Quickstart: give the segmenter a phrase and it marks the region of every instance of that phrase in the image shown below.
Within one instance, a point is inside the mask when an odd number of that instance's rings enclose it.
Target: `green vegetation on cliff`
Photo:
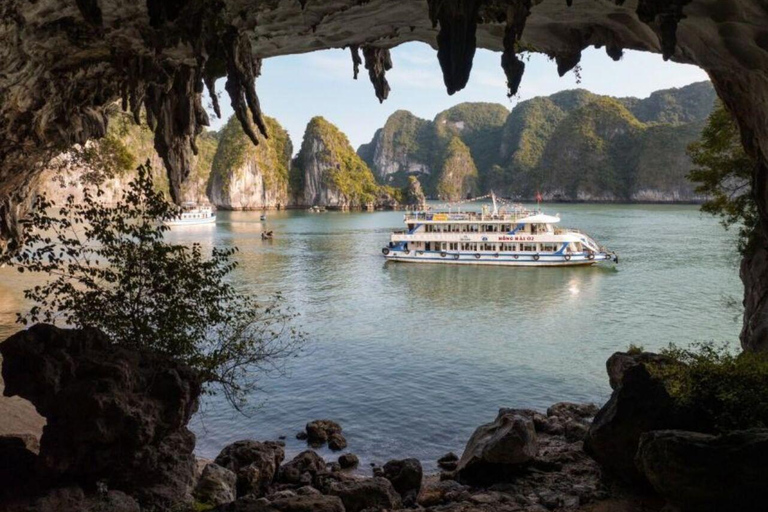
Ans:
[[[310,120],[306,130],[300,151],[294,163],[295,170],[305,175],[302,179],[294,178],[293,182],[307,187],[306,173],[322,173],[322,182],[342,195],[353,205],[363,205],[370,202],[374,202],[379,191],[379,187],[371,171],[363,160],[354,150],[345,134],[334,125],[319,115]]]
[[[445,156],[436,187],[437,194],[440,199],[453,200],[461,199],[469,195],[474,195],[477,191],[477,184],[478,172],[469,149],[458,136],[454,136],[448,144],[445,151]]]
[[[539,189],[546,198],[566,200],[651,201],[688,201],[700,198],[685,177],[691,164],[684,148],[696,139],[713,105],[716,93],[709,82],[701,82],[678,89],[658,91],[645,99],[604,97],[582,89],[565,91],[521,102],[510,113],[501,105],[482,103],[463,103],[438,114],[432,123],[422,120],[419,124],[411,114],[398,111],[370,143],[361,147],[360,152],[365,155],[378,177],[387,183],[400,182],[408,175],[419,175],[428,195],[433,197],[446,193],[446,180],[442,177],[449,155],[448,147],[456,137],[468,148],[477,173],[478,192],[485,193],[493,189],[499,194],[530,199]],[[398,134],[393,132],[384,137],[382,132],[403,129],[404,147],[397,146]],[[405,118],[411,127],[418,124],[421,137],[417,138],[402,122]],[[415,161],[424,164],[425,169],[401,164]]]
[[[292,153],[292,144],[286,130],[273,117],[263,116],[270,138],[264,138],[257,129],[253,129],[257,134],[259,145],[254,145],[248,138],[236,117],[232,116],[220,132],[218,147],[213,158],[210,175],[209,186],[218,180],[223,191],[228,191],[231,184],[243,177],[238,173],[242,173],[247,163],[253,165],[263,175],[265,188],[287,192],[288,188],[290,161]]]

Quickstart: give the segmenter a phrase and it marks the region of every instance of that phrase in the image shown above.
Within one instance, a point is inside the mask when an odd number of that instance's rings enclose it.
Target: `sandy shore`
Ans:
[[[42,429],[45,424],[45,419],[37,413],[31,403],[18,397],[14,397],[10,398],[3,395],[4,387],[4,383],[0,374],[0,409],[0,435],[15,434],[31,434],[39,439],[42,433]],[[0,366],[2,363],[2,359],[0,359]]]

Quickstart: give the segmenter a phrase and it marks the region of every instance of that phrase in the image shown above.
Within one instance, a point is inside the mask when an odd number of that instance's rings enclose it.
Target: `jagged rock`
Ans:
[[[215,463],[235,473],[237,480],[237,496],[243,496],[247,494],[261,495],[274,480],[284,458],[284,446],[280,443],[271,441],[261,442],[250,440],[241,440],[226,446],[215,459]]]
[[[467,493],[467,487],[453,480],[444,480],[442,481],[425,483],[422,488],[417,498],[417,503],[424,507],[430,507],[440,505],[447,502],[452,501],[461,496]]]
[[[330,494],[339,497],[343,503],[346,512],[359,512],[365,509],[373,509],[377,510],[386,509],[400,509],[402,505],[401,499],[388,479],[375,477],[370,479],[360,480],[351,480],[331,483]]]
[[[194,493],[195,497],[199,502],[215,506],[231,502],[236,499],[237,481],[237,475],[232,471],[214,463],[210,463],[205,466],[199,479]]]
[[[506,480],[516,473],[536,456],[538,447],[534,425],[531,418],[511,409],[501,409],[496,419],[492,422],[478,427],[468,442],[457,466],[457,479],[463,483],[489,483]]]
[[[599,407],[595,404],[591,403],[579,404],[581,403],[560,402],[550,406],[547,410],[547,416],[550,417],[555,416],[564,419],[584,420],[586,419],[593,418],[599,410]]]
[[[405,504],[415,503],[417,497],[421,488],[423,475],[421,463],[415,457],[401,460],[391,460],[384,464],[382,468],[383,477],[390,481],[395,489],[402,497]]]
[[[297,495],[305,495],[303,496],[312,495],[316,496],[322,494],[321,492],[313,487],[309,486],[304,486],[297,489],[296,492]]]
[[[584,450],[599,463],[605,470],[626,481],[639,482],[643,480],[635,465],[634,460],[641,434],[653,430],[676,428],[686,428],[686,425],[696,424],[696,419],[678,409],[661,381],[652,377],[644,363],[625,368],[621,382],[608,401],[596,415],[584,441]]]
[[[437,463],[440,468],[449,471],[455,470],[458,463],[459,458],[454,452],[449,452],[437,460]]]
[[[316,484],[318,474],[326,473],[326,464],[323,458],[313,451],[306,450],[295,457],[290,461],[279,468],[278,481],[291,484],[302,484],[304,477],[308,475],[309,485]]]
[[[768,499],[768,488],[765,484],[765,477],[768,473],[768,429],[756,429],[717,435],[710,435],[677,430],[664,430],[645,433],[641,438],[636,459],[638,467],[657,492],[683,511],[719,511],[726,510],[753,511],[764,510]]]
[[[341,500],[334,496],[312,495],[300,495],[269,500],[265,498],[258,498],[252,495],[243,497],[232,503],[218,507],[213,511],[218,512],[346,512]]]
[[[426,198],[418,178],[411,176],[408,180],[408,185],[405,194],[405,204],[419,209],[423,209],[426,203]]]
[[[39,324],[12,336],[0,345],[3,361],[4,394],[8,396],[18,395],[30,401],[47,421],[40,443],[39,465],[49,481],[63,478],[89,487],[100,481],[108,481],[110,489],[125,491],[138,499],[145,506],[167,507],[191,501],[197,463],[193,454],[195,436],[185,427],[197,407],[201,389],[198,377],[192,370],[163,356],[113,345],[103,333],[94,329],[60,329],[52,325]]]
[[[609,378],[609,382],[612,389],[617,389],[622,381],[625,373],[628,369],[639,364],[663,364],[669,360],[663,355],[647,352],[634,353],[622,352],[616,352],[610,356],[606,362],[606,368]]]
[[[338,462],[342,469],[350,469],[355,467],[359,465],[359,459],[356,454],[348,453],[340,456],[339,455]]]
[[[333,434],[342,434],[342,427],[337,423],[331,420],[314,420],[305,426],[309,444],[325,444]]]

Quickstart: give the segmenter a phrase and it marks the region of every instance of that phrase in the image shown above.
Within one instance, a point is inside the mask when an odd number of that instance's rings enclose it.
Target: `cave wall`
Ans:
[[[155,133],[155,147],[166,165],[172,194],[176,199],[196,149],[195,138],[209,121],[201,100],[204,86],[213,91],[216,78],[227,76],[225,90],[250,139],[256,144],[257,136],[247,122],[249,110],[258,131],[267,136],[254,83],[264,58],[331,48],[351,48],[350,77],[364,64],[376,95],[382,102],[390,91],[385,72],[393,66],[388,49],[407,41],[421,41],[435,46],[449,95],[467,85],[476,46],[502,52],[499,72],[506,74],[510,94],[516,93],[526,67],[516,52],[526,49],[551,55],[561,76],[579,63],[581,50],[589,46],[604,47],[611,58],[620,59],[623,49],[652,51],[678,62],[696,64],[708,72],[725,104],[736,114],[748,152],[758,159],[753,187],[763,221],[762,232],[768,232],[768,5],[764,0],[562,0],[36,0],[0,0],[0,240],[13,242],[19,235],[17,220],[26,210],[43,162],[72,145],[103,136],[106,130],[105,105],[118,100],[138,118],[142,109]],[[765,262],[768,240],[763,236],[762,252],[742,263],[746,312],[742,342],[745,348],[768,348],[768,266]]]

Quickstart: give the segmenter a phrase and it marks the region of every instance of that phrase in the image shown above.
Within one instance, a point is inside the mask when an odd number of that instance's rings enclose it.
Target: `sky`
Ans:
[[[463,102],[493,102],[502,104],[511,110],[518,102],[568,89],[581,88],[603,95],[646,97],[656,90],[681,86],[708,79],[706,73],[696,66],[664,62],[661,55],[627,50],[620,62],[613,62],[603,50],[589,49],[582,53],[580,84],[573,70],[561,78],[557,73],[555,62],[541,54],[532,54],[528,60],[518,95],[510,99],[506,95],[505,77],[500,65],[501,54],[485,50],[477,50],[468,86],[450,97],[446,92],[435,50],[423,43],[408,43],[392,49],[393,68],[386,74],[392,91],[381,105],[375,95],[366,70],[361,66],[358,80],[353,80],[351,56],[348,50],[331,50],[265,59],[256,86],[263,112],[279,121],[289,132],[296,153],[299,149],[306,125],[313,116],[320,115],[336,125],[347,135],[355,149],[361,144],[369,142],[377,128],[382,127],[391,113],[403,108],[424,119],[432,119],[441,111]],[[223,117],[220,121],[212,114],[211,129],[219,129],[233,113],[228,98],[224,92],[220,98]],[[224,80],[217,84],[217,91],[224,91]]]

